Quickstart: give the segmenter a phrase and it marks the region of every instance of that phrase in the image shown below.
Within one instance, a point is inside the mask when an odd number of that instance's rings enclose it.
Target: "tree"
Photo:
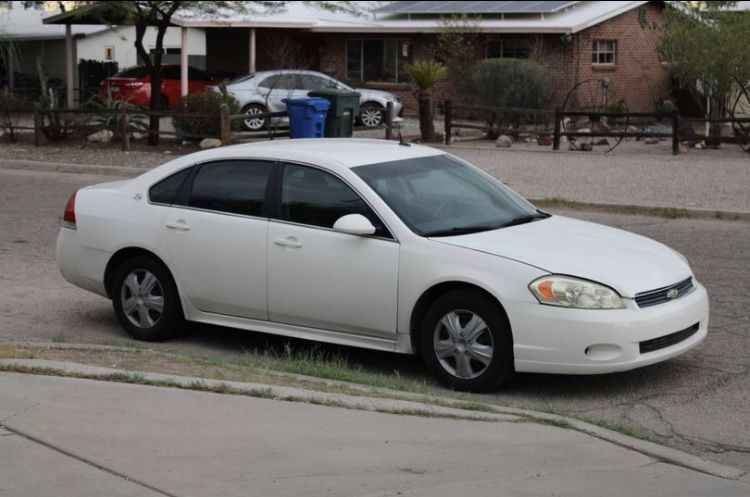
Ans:
[[[434,130],[432,96],[431,91],[433,87],[447,76],[447,68],[441,63],[434,61],[417,61],[413,65],[407,64],[403,68],[412,79],[417,88],[417,96],[419,111],[420,131],[423,142],[430,142],[434,140]]]
[[[673,76],[682,85],[689,88],[703,108],[704,114],[710,118],[720,118],[732,112],[740,98],[750,99],[750,53],[744,48],[750,46],[750,11],[730,12],[725,7],[733,2],[698,2],[695,9],[668,7],[665,12],[665,23],[661,30],[658,51],[662,60],[669,65]]]
[[[429,47],[431,58],[447,67],[451,86],[453,99],[467,103],[471,103],[473,92],[471,74],[474,66],[482,57],[483,40],[479,28],[481,21],[480,17],[471,16],[465,13],[439,18],[437,32]]]
[[[87,15],[98,17],[104,24],[115,25],[134,25],[136,33],[135,44],[137,53],[149,70],[151,84],[150,110],[160,110],[161,65],[164,52],[163,41],[168,27],[173,25],[173,19],[182,16],[218,16],[225,17],[244,14],[260,14],[274,12],[284,8],[287,2],[280,1],[181,1],[137,0],[139,1],[104,1],[78,2],[86,6],[79,10]],[[361,8],[357,2],[349,1],[329,1],[313,2],[304,2],[329,11],[342,11],[356,14],[361,12]],[[154,27],[157,31],[153,56],[144,48],[143,41],[148,27]],[[150,119],[148,144],[158,145],[159,118],[153,115]]]

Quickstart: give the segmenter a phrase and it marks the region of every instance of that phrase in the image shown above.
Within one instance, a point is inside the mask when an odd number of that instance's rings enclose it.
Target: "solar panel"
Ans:
[[[573,1],[398,1],[374,10],[375,13],[410,14],[447,14],[458,13],[481,14],[518,14],[527,13],[531,14],[552,13],[579,2]]]

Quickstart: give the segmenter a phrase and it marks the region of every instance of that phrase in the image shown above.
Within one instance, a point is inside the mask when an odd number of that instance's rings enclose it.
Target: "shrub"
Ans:
[[[550,97],[551,85],[551,79],[546,69],[540,64],[531,60],[523,59],[505,59],[500,58],[486,60],[476,64],[472,76],[478,102],[483,107],[508,107],[532,109],[541,109],[547,105]]]
[[[4,93],[0,93],[0,135],[7,130],[7,135],[10,142],[15,144],[17,136],[17,129],[20,125],[23,116],[28,114],[29,110],[34,105],[24,97],[20,97],[16,95],[9,95]]]
[[[228,105],[230,115],[240,114],[240,106],[237,100],[225,92],[204,91],[204,92],[190,94],[184,97],[175,105],[174,112],[179,113],[204,114],[212,117],[184,117],[174,116],[173,124],[178,133],[190,137],[217,137],[220,132],[220,107],[224,102]],[[240,121],[232,121],[232,129],[239,129]]]
[[[93,122],[113,131],[115,140],[121,137],[121,123],[123,111],[127,111],[130,115],[128,129],[130,133],[139,133],[144,134],[148,132],[148,116],[139,112],[146,111],[144,107],[134,105],[125,100],[108,98],[97,94],[91,96],[84,106],[94,111]]]
[[[434,140],[434,128],[431,89],[447,76],[447,68],[441,63],[434,61],[417,61],[413,65],[405,64],[404,69],[413,81],[417,88],[416,96],[418,101],[421,137],[423,141],[430,142]]]

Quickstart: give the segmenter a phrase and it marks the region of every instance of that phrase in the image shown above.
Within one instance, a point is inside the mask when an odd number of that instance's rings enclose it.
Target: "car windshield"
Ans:
[[[413,232],[425,237],[459,235],[502,228],[549,217],[496,180],[488,177],[474,168],[448,155],[438,155],[355,167],[351,169],[376,192]]]

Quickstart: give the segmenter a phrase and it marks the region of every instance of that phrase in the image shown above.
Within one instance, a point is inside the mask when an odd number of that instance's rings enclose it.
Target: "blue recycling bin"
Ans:
[[[330,101],[323,98],[300,98],[298,99],[285,99],[281,100],[287,105],[287,112],[289,119],[290,130],[289,134],[290,138],[320,138],[324,136],[325,130],[325,123],[328,110],[330,106]]]

